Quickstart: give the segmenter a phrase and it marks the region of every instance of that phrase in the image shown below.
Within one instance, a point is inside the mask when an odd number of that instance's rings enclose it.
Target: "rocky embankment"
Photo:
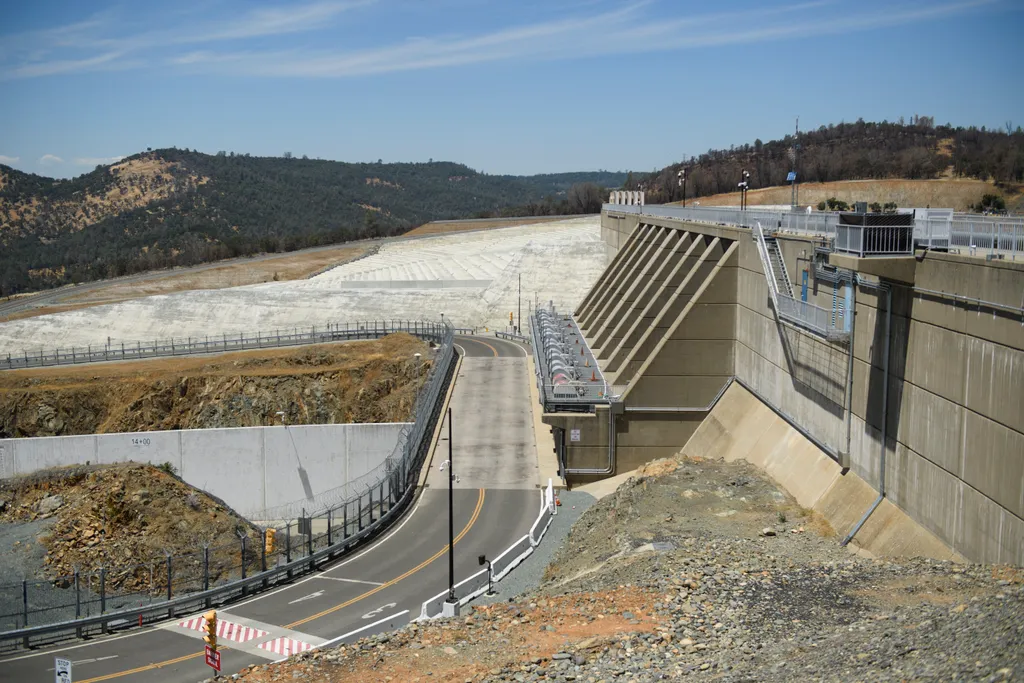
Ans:
[[[283,411],[288,424],[354,423],[406,421],[410,418],[415,396],[426,375],[433,354],[428,344],[401,332],[380,340],[208,356],[0,373],[0,438],[223,427],[235,427],[280,424],[275,413]]]
[[[42,566],[34,569],[23,562],[16,562],[29,575],[10,578],[55,578],[65,588],[76,570],[84,575],[107,567],[106,586],[112,590],[144,592],[166,588],[166,572],[161,571],[166,552],[180,557],[178,570],[183,573],[190,558],[193,565],[201,561],[203,545],[210,545],[210,571],[212,581],[238,564],[237,541],[240,533],[248,536],[253,547],[259,547],[260,531],[217,500],[179,480],[170,470],[134,463],[99,466],[78,466],[43,470],[18,479],[0,480],[0,536],[8,535],[24,525],[42,526],[45,530],[37,539],[14,542],[2,550],[13,555],[38,555],[38,544],[43,547]],[[0,567],[8,562],[0,558]]]
[[[410,625],[396,632],[365,638],[353,644],[306,653],[282,663],[250,667],[237,677],[246,683],[285,681],[369,683],[373,682],[584,681],[588,683],[643,682],[689,678],[723,681],[803,681],[1018,680],[1024,673],[1024,574],[1018,567],[956,564],[918,559],[888,560],[863,557],[841,547],[827,523],[799,506],[760,472],[746,464],[688,459],[658,462],[583,513],[550,566],[544,584],[515,602],[467,610],[460,618]]]

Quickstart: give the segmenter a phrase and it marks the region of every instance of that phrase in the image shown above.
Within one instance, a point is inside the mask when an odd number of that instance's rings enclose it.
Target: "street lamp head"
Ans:
[[[446,461],[442,462],[439,468],[439,471],[443,472],[446,468],[450,466],[450,460],[444,460]]]

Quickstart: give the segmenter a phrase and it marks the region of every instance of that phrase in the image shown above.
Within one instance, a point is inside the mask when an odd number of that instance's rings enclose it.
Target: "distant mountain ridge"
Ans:
[[[429,221],[525,211],[547,213],[571,212],[572,186],[621,187],[626,173],[585,172],[528,176],[486,176],[464,165],[450,162],[408,163],[350,163],[287,157],[266,157],[221,153],[214,155],[172,148],[143,152],[69,180],[47,178],[0,165],[0,294],[4,295],[178,265],[187,265],[253,253],[282,251],[370,237],[398,234]]]

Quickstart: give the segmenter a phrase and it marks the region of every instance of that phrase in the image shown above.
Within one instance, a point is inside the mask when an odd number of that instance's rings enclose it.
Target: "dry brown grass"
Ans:
[[[59,232],[76,231],[101,221],[107,217],[145,206],[170,196],[176,187],[182,185],[189,188],[207,183],[209,178],[181,173],[181,164],[162,160],[151,155],[111,165],[110,170],[113,180],[105,193],[99,194],[81,193],[74,198],[49,201],[42,203],[35,196],[15,203],[0,199],[0,216],[7,215],[7,221],[0,220],[0,232],[10,232],[15,230],[14,221],[33,218],[46,206],[54,210],[55,214],[66,216],[59,225],[51,225]]]
[[[551,216],[542,217],[511,219],[501,218],[464,221],[436,221],[425,224],[406,233],[405,237],[459,232],[509,227],[559,221],[564,220],[573,216]]]
[[[109,303],[115,301],[189,290],[226,288],[267,282],[275,280],[286,281],[304,278],[326,267],[350,260],[364,253],[367,248],[340,246],[332,249],[284,255],[257,261],[229,263],[222,266],[130,283],[116,284],[69,298],[68,301]]]
[[[401,332],[378,340],[349,342],[339,345],[333,344],[231,352],[212,356],[200,355],[105,363],[99,363],[19,370],[0,372],[0,394],[14,389],[37,391],[93,384],[102,386],[116,380],[138,380],[142,378],[152,381],[175,379],[183,373],[198,374],[205,376],[221,376],[238,373],[238,367],[245,367],[247,374],[265,376],[307,374],[337,367],[356,367],[375,357],[397,353],[407,355],[419,350],[415,338]],[[337,359],[337,363],[305,367],[298,360],[324,350]],[[259,371],[252,369],[258,365]]]
[[[814,205],[833,196],[850,204],[856,201],[878,202],[882,203],[893,202],[902,207],[932,207],[953,208],[960,211],[967,211],[970,204],[978,203],[984,194],[1006,194],[992,182],[978,180],[945,178],[937,180],[856,180],[825,183],[802,183],[799,187],[799,201],[801,205]],[[750,205],[764,204],[771,205],[789,204],[791,200],[791,188],[787,185],[749,190],[747,199]],[[738,191],[688,200],[688,205],[715,206],[738,206],[740,200]]]
[[[192,357],[28,370],[0,373],[0,437],[23,437],[265,425],[279,407],[286,411],[288,424],[329,424],[403,421],[408,419],[417,391],[429,369],[431,354],[426,343],[402,332],[376,340]]]

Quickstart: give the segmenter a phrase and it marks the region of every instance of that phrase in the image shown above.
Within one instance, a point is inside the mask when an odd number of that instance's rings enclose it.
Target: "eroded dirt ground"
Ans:
[[[284,411],[287,424],[357,423],[406,421],[410,418],[415,396],[425,378],[433,355],[429,344],[402,332],[377,340],[227,354],[6,372],[0,373],[0,438],[266,425],[279,424],[276,411]]]
[[[251,683],[301,680],[309,683],[391,681],[651,681],[693,677],[719,681],[797,681],[1019,680],[1024,674],[1024,575],[1018,567],[956,564],[918,559],[870,559],[840,548],[836,534],[823,519],[800,507],[763,474],[747,464],[693,459],[671,459],[654,463],[584,513],[551,564],[542,586],[516,603],[464,610],[463,617],[412,625],[400,631],[246,670],[239,679]]]

